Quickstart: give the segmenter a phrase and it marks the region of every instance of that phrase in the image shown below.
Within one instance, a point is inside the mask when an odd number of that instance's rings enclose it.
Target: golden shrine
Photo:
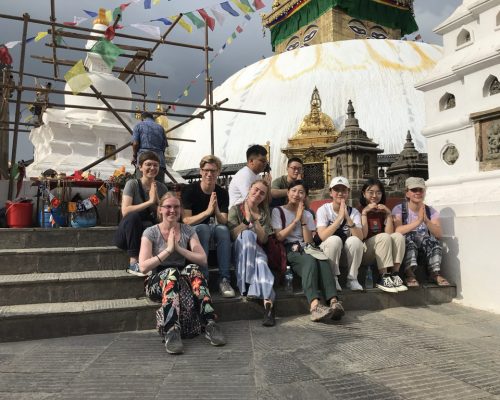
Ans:
[[[336,129],[331,118],[321,111],[321,100],[318,89],[315,87],[310,99],[311,110],[309,114],[305,116],[297,131],[288,141],[288,146],[281,151],[290,159],[292,157],[299,157],[304,163],[304,175],[310,188],[313,189],[322,189],[329,180],[328,172],[329,170],[324,152],[336,141],[340,134]]]

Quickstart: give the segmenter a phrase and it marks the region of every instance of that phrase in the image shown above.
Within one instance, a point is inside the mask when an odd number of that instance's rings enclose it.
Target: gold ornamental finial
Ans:
[[[161,103],[161,93],[162,92],[158,91],[157,99],[158,101],[156,109],[157,112],[163,112],[164,110]]]
[[[312,123],[317,124],[319,124],[321,119],[321,101],[317,87],[315,87],[312,94],[310,103],[311,107],[310,119]]]
[[[136,110],[135,115],[135,119],[137,120],[141,120],[141,111],[139,105],[136,105],[135,110]]]
[[[157,123],[163,127],[165,131],[168,130],[169,123],[168,119],[166,115],[160,115],[155,119],[156,123]],[[161,103],[161,94],[159,90],[157,95],[158,101],[156,109],[156,112],[163,113],[164,109]]]
[[[94,25],[97,24],[108,25],[108,21],[106,15],[106,9],[104,8],[99,8],[98,15],[96,19],[95,19],[93,23]]]

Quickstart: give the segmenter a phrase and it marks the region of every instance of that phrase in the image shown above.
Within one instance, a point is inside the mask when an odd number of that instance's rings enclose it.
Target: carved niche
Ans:
[[[500,169],[500,107],[495,109],[484,112],[471,115],[471,119],[474,121],[476,138],[477,152],[476,159],[480,162],[480,171],[486,171]]]

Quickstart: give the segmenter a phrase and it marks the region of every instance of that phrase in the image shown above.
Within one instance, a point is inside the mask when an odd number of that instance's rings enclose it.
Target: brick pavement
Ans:
[[[279,319],[276,328],[263,328],[258,320],[222,323],[229,345],[219,348],[211,347],[203,337],[184,341],[185,353],[179,356],[168,355],[155,331],[142,331],[72,337],[0,344],[0,399],[300,399],[500,399],[500,316],[451,304],[414,308],[392,308],[374,312],[360,311],[350,312],[341,323],[314,324],[305,316]]]

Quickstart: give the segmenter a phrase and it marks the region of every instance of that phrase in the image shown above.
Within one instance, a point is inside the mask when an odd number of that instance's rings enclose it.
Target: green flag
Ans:
[[[101,39],[92,47],[91,52],[95,53],[100,54],[102,58],[110,68],[113,68],[117,58],[122,52],[122,50],[111,42],[105,39]]]
[[[195,26],[199,29],[205,26],[205,25],[204,21],[197,17],[191,12],[188,12],[184,14]]]

